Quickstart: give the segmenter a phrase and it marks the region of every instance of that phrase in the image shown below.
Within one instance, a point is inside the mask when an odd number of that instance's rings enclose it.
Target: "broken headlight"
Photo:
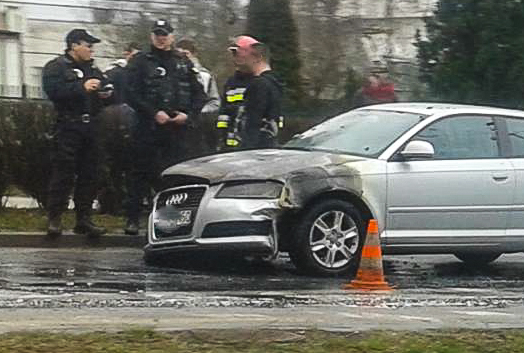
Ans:
[[[253,182],[233,183],[225,184],[221,189],[216,196],[216,198],[236,198],[259,199],[276,199],[280,197],[283,188],[283,184],[272,181],[262,181],[258,182]]]

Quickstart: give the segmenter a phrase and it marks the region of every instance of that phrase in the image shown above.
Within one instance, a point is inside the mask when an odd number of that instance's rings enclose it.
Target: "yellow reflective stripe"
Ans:
[[[216,128],[227,128],[228,126],[228,122],[226,121],[218,121],[216,126],[218,127]]]
[[[235,95],[227,96],[227,101],[230,103],[238,101],[240,101],[244,100],[244,95],[242,94],[237,94]]]
[[[235,139],[227,139],[226,142],[227,145],[230,146],[238,146],[239,142]]]

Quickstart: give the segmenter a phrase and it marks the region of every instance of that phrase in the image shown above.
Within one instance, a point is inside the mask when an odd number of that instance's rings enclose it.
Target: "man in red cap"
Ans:
[[[244,103],[244,94],[253,77],[246,65],[248,53],[252,44],[260,43],[255,39],[248,36],[238,36],[228,50],[231,52],[234,64],[236,69],[234,75],[228,78],[224,86],[220,111],[216,127],[217,127],[219,138],[217,150],[232,150],[238,148],[240,143],[239,132],[242,116],[240,109]]]
[[[252,73],[254,77],[245,93],[244,112],[241,135],[243,140],[242,147],[246,149],[261,148],[273,148],[276,144],[278,132],[282,121],[282,107],[283,85],[272,70],[270,64],[270,50],[264,43],[252,43],[246,51],[246,56],[245,63],[246,71]]]

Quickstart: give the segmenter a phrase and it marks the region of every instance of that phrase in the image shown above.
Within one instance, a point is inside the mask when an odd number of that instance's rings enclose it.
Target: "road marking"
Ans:
[[[453,311],[453,313],[457,314],[473,316],[516,316],[513,314],[500,312],[480,311]]]
[[[350,318],[363,318],[363,316],[361,315],[356,314],[342,313],[338,313],[338,315]]]
[[[403,319],[413,321],[436,322],[441,322],[441,320],[429,317],[408,316],[406,315],[398,315],[397,317],[401,319]]]

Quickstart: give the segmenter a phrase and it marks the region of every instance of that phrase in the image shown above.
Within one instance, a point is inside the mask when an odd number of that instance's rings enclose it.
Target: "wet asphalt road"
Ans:
[[[342,278],[314,278],[298,275],[286,256],[270,264],[259,264],[237,259],[198,257],[172,264],[168,267],[149,267],[144,264],[141,251],[136,249],[112,249],[102,250],[72,249],[66,250],[9,248],[0,250],[0,333],[23,330],[82,331],[104,330],[109,331],[137,327],[148,327],[160,330],[217,329],[314,329],[344,331],[357,331],[375,329],[392,330],[524,328],[524,254],[503,256],[499,261],[483,268],[469,268],[451,256],[389,256],[384,262],[387,279],[397,289],[388,293],[366,293],[345,291],[340,288],[349,280]]]
[[[142,259],[142,251],[134,249],[113,249],[103,250],[71,249],[63,250],[14,248],[16,249],[0,249],[0,299],[14,297],[21,293],[44,294],[103,294],[130,295],[134,293],[189,293],[280,292],[285,293],[338,291],[348,280],[344,278],[312,278],[297,274],[293,266],[285,256],[275,262],[263,264],[254,263],[241,259],[231,259],[204,257],[193,257],[165,267],[147,267]],[[444,293],[457,292],[502,293],[516,295],[524,294],[524,253],[502,256],[497,262],[481,268],[468,267],[452,256],[390,256],[385,258],[385,270],[388,281],[397,288],[397,292],[430,292]]]

